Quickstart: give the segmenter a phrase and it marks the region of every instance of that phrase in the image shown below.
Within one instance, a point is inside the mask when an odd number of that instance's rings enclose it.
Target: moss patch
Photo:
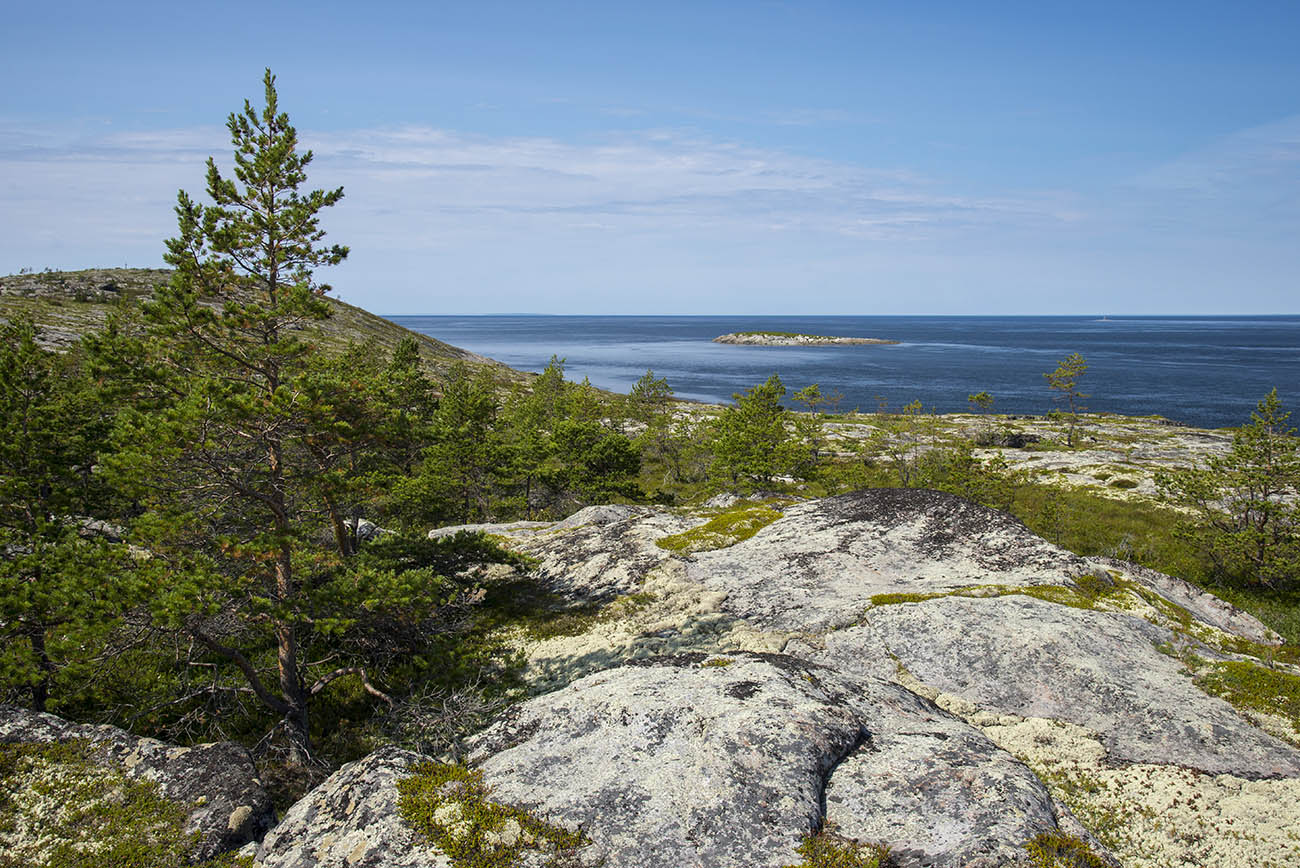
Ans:
[[[1042,833],[1024,845],[1035,868],[1109,868],[1108,864],[1093,853],[1084,840],[1058,832]]]
[[[882,844],[865,844],[824,832],[817,835],[805,838],[795,851],[804,859],[799,863],[784,868],[884,868],[889,865],[888,848]]]
[[[920,602],[951,596],[985,598],[1015,595],[1030,596],[1044,601],[1075,608],[1095,609],[1104,599],[1119,603],[1133,586],[1128,583],[1112,578],[1104,579],[1092,573],[1073,578],[1074,587],[1055,585],[1027,586],[980,585],[968,586],[948,591],[917,593],[892,593],[873,595],[870,600],[872,606],[878,606]]]
[[[199,834],[182,834],[188,808],[162,797],[155,782],[129,779],[117,769],[95,763],[92,746],[81,740],[60,744],[0,743],[0,868],[166,868],[190,865]],[[252,866],[251,859],[237,859],[232,854],[200,865],[206,868]]]
[[[1296,735],[1300,737],[1300,676],[1244,661],[1213,662],[1196,674],[1195,682],[1209,694],[1221,697],[1239,709],[1246,709],[1283,717],[1289,721]]]
[[[397,782],[399,813],[405,822],[446,855],[454,868],[507,868],[516,864],[520,854],[527,850],[553,854],[548,864],[558,866],[559,860],[589,843],[585,836],[545,822],[522,810],[491,801],[489,788],[483,780],[481,772],[460,766],[429,762],[418,765],[411,776]]]
[[[726,548],[753,537],[759,530],[782,517],[782,513],[767,505],[759,504],[732,508],[717,515],[704,524],[681,533],[663,537],[655,542],[658,547],[678,555],[686,555],[697,552]]]

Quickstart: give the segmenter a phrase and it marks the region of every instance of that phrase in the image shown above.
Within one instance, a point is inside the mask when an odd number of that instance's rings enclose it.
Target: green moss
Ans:
[[[942,597],[956,595],[957,591],[951,592],[915,593],[890,593],[874,595],[869,599],[872,606],[879,606],[921,602]]]
[[[556,865],[560,857],[570,854],[590,842],[585,836],[545,822],[522,810],[491,801],[489,788],[483,780],[481,772],[460,766],[428,762],[415,767],[412,776],[397,782],[399,814],[408,825],[445,854],[454,868],[506,868],[517,864],[517,857],[526,850],[554,853],[549,864]]]
[[[1270,663],[1275,662],[1280,662],[1292,664],[1300,664],[1300,646],[1282,644],[1274,645],[1257,642],[1235,635],[1227,634],[1219,644],[1219,649],[1227,652],[1252,656]]]
[[[1120,583],[1117,576],[1105,571],[1099,571],[1076,576],[1073,580],[1076,590],[1081,594],[1094,600],[1122,592],[1123,588]]]
[[[191,865],[190,858],[199,836],[182,832],[188,813],[187,807],[162,797],[156,782],[128,779],[120,770],[95,763],[92,746],[81,740],[58,744],[0,743],[0,868],[167,868]],[[232,868],[252,865],[252,861],[228,855],[201,864],[201,868]]]
[[[1045,585],[1047,586],[1031,586],[1007,589],[1008,593],[1028,596],[1048,602],[1073,608],[1084,609],[1095,609],[1099,598],[1072,588],[1061,586]]]
[[[726,548],[754,536],[759,530],[780,518],[782,513],[765,504],[752,504],[732,508],[715,516],[703,525],[681,533],[664,537],[656,541],[657,546],[678,555],[685,555],[697,552]]]
[[[704,667],[724,667],[729,666],[734,662],[731,658],[721,657],[716,657],[708,660],[700,665]]]
[[[1024,846],[1035,868],[1108,868],[1108,864],[1093,853],[1084,840],[1056,831],[1039,834]]]
[[[1286,718],[1300,736],[1300,676],[1244,661],[1214,662],[1196,675],[1196,683],[1206,692],[1223,698],[1238,708],[1257,711]]]
[[[784,868],[883,868],[888,865],[888,848],[882,844],[863,844],[824,832],[805,838],[795,851],[804,858],[800,863]]]
[[[1132,587],[1126,583],[1092,574],[1074,577],[1075,587],[1051,585],[1035,586],[1016,586],[984,585],[968,586],[948,591],[921,593],[892,593],[873,595],[870,599],[872,606],[922,602],[943,597],[954,596],[981,598],[1021,595],[1075,608],[1094,609],[1100,601],[1108,597],[1121,598]]]
[[[1109,482],[1109,487],[1124,490],[1130,490],[1138,487],[1139,483],[1132,479],[1120,477]]]

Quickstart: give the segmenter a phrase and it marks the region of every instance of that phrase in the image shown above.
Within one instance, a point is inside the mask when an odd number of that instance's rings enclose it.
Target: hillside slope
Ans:
[[[62,348],[101,326],[113,304],[149,299],[156,285],[169,281],[171,272],[165,269],[110,268],[75,271],[48,271],[0,277],[0,320],[27,314],[42,328],[46,344]],[[334,315],[317,326],[323,346],[340,350],[350,341],[372,345],[380,353],[387,356],[404,336],[413,335],[420,344],[422,358],[431,372],[442,371],[458,360],[475,367],[487,367],[502,381],[522,381],[530,376],[486,357],[409,330],[358,307],[330,297]]]

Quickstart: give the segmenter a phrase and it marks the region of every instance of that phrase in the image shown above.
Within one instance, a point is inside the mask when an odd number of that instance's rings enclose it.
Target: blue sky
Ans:
[[[314,150],[312,186],[345,186],[346,197],[323,221],[331,239],[353,247],[349,262],[322,275],[348,300],[384,313],[984,314],[1298,313],[1300,302],[1300,3],[761,3],[312,3],[28,3],[6,12],[6,51],[0,58],[0,270],[160,264],[177,188],[200,194],[206,156],[230,164],[225,115],[260,93],[260,71],[270,65],[303,143]]]

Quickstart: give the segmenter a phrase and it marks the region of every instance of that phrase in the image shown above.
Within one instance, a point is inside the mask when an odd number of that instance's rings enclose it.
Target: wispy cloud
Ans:
[[[1174,159],[1138,177],[1133,184],[1134,195],[1163,207],[1165,225],[1187,225],[1255,234],[1292,233],[1300,226],[1300,114],[1237,132]]]
[[[1045,201],[963,197],[901,172],[876,170],[706,138],[674,130],[658,130],[585,144],[550,139],[472,136],[428,127],[411,127],[302,134],[317,156],[311,179],[322,186],[345,186],[349,205],[338,213],[349,229],[384,239],[385,245],[422,242],[433,228],[456,237],[582,231],[588,228],[664,235],[724,226],[732,233],[816,232],[901,241],[938,230],[981,224],[1065,219],[1059,204]],[[103,243],[160,235],[171,221],[170,204],[177,188],[201,189],[203,160],[213,153],[221,164],[228,146],[221,128],[112,133],[59,140],[47,133],[0,125],[0,171],[7,180],[9,207],[4,221],[5,244],[20,248],[36,233],[56,231],[71,239],[104,232]]]

